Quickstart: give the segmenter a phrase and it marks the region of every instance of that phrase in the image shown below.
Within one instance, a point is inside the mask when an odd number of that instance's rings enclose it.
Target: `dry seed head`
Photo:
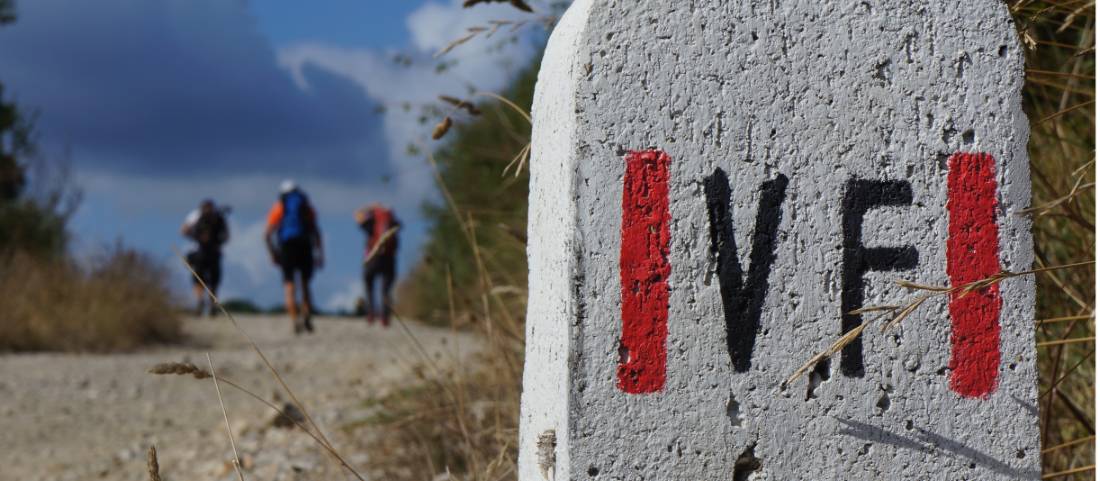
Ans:
[[[433,140],[437,140],[443,137],[450,129],[453,124],[451,117],[447,116],[441,122],[437,124],[433,130],[432,137]]]
[[[481,3],[501,3],[508,2],[515,8],[528,13],[533,13],[533,9],[523,0],[466,0],[462,3],[464,8],[468,8]]]
[[[209,372],[202,369],[188,362],[166,362],[157,364],[148,370],[149,373],[157,375],[191,375],[197,379],[203,379],[211,377]]]
[[[150,446],[147,453],[147,464],[150,481],[161,481],[159,470],[159,465],[155,446]]]
[[[449,104],[456,106],[460,106],[463,102],[463,101],[457,98],[446,95],[439,95],[438,98],[442,101]]]
[[[446,95],[437,96],[440,100],[457,108],[463,109],[473,116],[477,116],[481,114],[481,111],[475,105],[468,101]]]

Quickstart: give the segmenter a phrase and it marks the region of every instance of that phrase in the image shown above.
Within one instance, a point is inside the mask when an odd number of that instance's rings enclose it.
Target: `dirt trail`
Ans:
[[[152,376],[145,371],[158,362],[187,360],[205,368],[209,351],[220,373],[272,401],[277,387],[266,368],[224,317],[184,322],[188,340],[183,346],[156,348],[135,353],[103,355],[48,354],[13,354],[0,356],[0,480],[146,480],[145,451],[150,444],[156,444],[165,480],[236,479],[226,462],[231,456],[222,416],[212,381],[178,376]],[[416,383],[410,369],[422,359],[410,338],[396,325],[386,329],[353,319],[317,319],[317,334],[294,338],[284,317],[240,316],[237,320],[262,349],[337,447],[349,445],[340,427],[370,414],[364,402],[391,390]],[[332,464],[304,433],[271,427],[272,411],[255,400],[223,385],[222,392],[248,479],[347,479],[334,473]],[[444,362],[465,357],[477,347],[476,339],[468,335],[410,323],[410,330],[429,353]],[[353,465],[362,466],[368,459],[364,452],[348,454]]]

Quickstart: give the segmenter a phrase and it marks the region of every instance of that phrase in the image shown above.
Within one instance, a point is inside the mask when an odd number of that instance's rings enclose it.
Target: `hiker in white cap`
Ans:
[[[195,276],[190,276],[196,301],[196,315],[200,316],[214,314],[212,300],[208,298],[203,285],[204,283],[216,297],[222,275],[221,263],[223,246],[229,241],[229,230],[225,217],[229,207],[218,207],[212,199],[204,199],[198,208],[190,212],[185,219],[180,229],[182,235],[194,241],[196,247],[185,256],[188,263],[194,271]]]
[[[293,180],[283,180],[280,186],[280,196],[271,209],[268,215],[265,238],[272,261],[282,269],[286,307],[292,321],[294,333],[299,334],[304,331],[313,333],[314,329],[311,316],[313,310],[310,283],[315,268],[320,269],[323,264],[323,251],[321,237],[316,214],[307,197]],[[296,300],[296,273],[300,282],[302,299],[300,312]]]

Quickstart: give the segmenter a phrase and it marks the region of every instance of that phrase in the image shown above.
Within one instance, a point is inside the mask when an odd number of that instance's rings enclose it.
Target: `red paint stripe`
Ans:
[[[998,258],[999,246],[996,218],[996,182],[993,156],[982,153],[956,153],[949,160],[948,190],[949,234],[947,242],[947,271],[952,286],[959,286],[992,276],[1001,270]],[[1002,301],[998,285],[965,294],[954,294],[949,304],[949,311],[952,323],[952,349],[949,365],[951,369],[950,388],[964,397],[986,398],[996,389],[1000,358],[999,321]]]
[[[632,394],[659,392],[665,386],[666,373],[669,291],[668,279],[671,269],[668,259],[670,238],[669,182],[670,158],[665,152],[654,150],[630,152],[627,156],[623,190],[620,272],[623,326],[618,371],[618,388]]]

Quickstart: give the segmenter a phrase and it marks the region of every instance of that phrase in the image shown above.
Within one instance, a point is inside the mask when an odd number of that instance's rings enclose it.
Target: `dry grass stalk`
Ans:
[[[482,114],[481,110],[472,103],[468,101],[445,95],[441,95],[437,97],[442,101],[451,105],[457,109],[462,109],[472,116],[478,116]]]
[[[1095,188],[1095,182],[1085,182],[1085,176],[1079,175],[1074,185],[1071,189],[1069,193],[1043,205],[1029,208],[1019,211],[1020,216],[1033,213],[1038,216],[1045,215],[1049,213],[1065,203],[1073,199],[1086,190]]]
[[[502,177],[507,176],[510,169],[515,166],[514,176],[518,178],[524,167],[531,151],[531,143],[527,143],[525,147],[506,165],[502,172]]]
[[[1093,319],[1095,317],[1094,314],[1085,315],[1065,316],[1053,318],[1037,320],[1036,323],[1039,324],[1045,324],[1058,323],[1068,321],[1073,321]]]
[[[480,293],[478,322],[472,325],[484,336],[484,348],[475,359],[456,359],[453,363],[441,366],[423,346],[406,324],[400,312],[395,316],[402,331],[412,342],[425,370],[416,371],[425,381],[424,385],[405,389],[377,400],[378,414],[362,422],[361,426],[382,431],[376,435],[359,437],[373,440],[367,449],[372,453],[372,477],[383,479],[460,479],[491,481],[515,476],[515,437],[517,433],[520,362],[522,358],[522,321],[499,296],[515,289],[497,289],[484,259],[472,214],[461,209],[442,178],[434,157],[430,154],[428,159],[447,207],[459,223],[461,235],[468,245],[478,281],[468,287]],[[449,280],[446,285],[452,328],[460,324],[452,286]]]
[[[159,465],[155,446],[150,446],[147,452],[147,467],[150,481],[161,481]]]
[[[206,355],[210,367],[210,371],[216,390],[218,400],[222,411],[225,424],[232,451],[234,457],[233,461],[233,465],[240,481],[244,481],[239,454],[236,448],[235,442],[227,411],[225,407],[217,377],[212,360],[211,356],[208,352]]]
[[[1096,440],[1096,436],[1092,435],[1087,437],[1071,441],[1047,448],[1043,449],[1042,452],[1043,454],[1074,446],[1084,443],[1093,442]]]
[[[507,2],[517,9],[527,12],[533,12],[533,9],[523,0],[465,0],[463,4],[463,8],[469,8],[478,4],[485,3],[503,3]]]
[[[182,325],[168,280],[170,276],[166,267],[147,255],[121,246],[116,246],[94,257],[87,266],[70,259],[49,259],[18,252],[0,252],[0,292],[4,293],[2,321],[0,325],[0,350],[15,351],[126,352],[147,345],[177,343],[182,337]]]
[[[291,400],[295,407],[301,412],[312,429],[305,429],[331,456],[334,460],[343,466],[360,481],[365,481],[361,474],[350,466],[337,452],[301,402],[259,347],[243,329],[232,315],[224,306],[183,255],[177,249],[173,249],[185,266],[224,316],[229,320],[239,334],[244,338],[266,367],[274,379]]]
[[[159,363],[150,368],[147,372],[157,375],[190,375],[197,379],[203,379],[211,377],[210,373],[188,362],[166,362],[164,363]]]
[[[468,27],[466,34],[450,42],[439,51],[433,55],[433,58],[438,58],[443,56],[450,52],[459,46],[483,34],[484,34],[486,39],[490,38],[503,27],[508,26],[512,26],[508,33],[514,33],[530,22],[527,20],[490,20],[487,26],[478,26]],[[540,20],[545,24],[549,24],[553,22],[553,17],[546,17]],[[522,2],[522,0],[511,0],[514,2]]]
[[[379,238],[375,245],[367,254],[363,262],[365,264],[371,261],[375,257],[382,246],[392,237],[397,233],[400,227],[397,225],[386,230]]]
[[[1052,383],[1050,388],[1040,394],[1039,399],[1041,400],[1045,398],[1053,392],[1059,384],[1073,374],[1095,354],[1095,350],[1090,350],[1088,354],[1084,356],[1072,367],[1067,370],[1062,376]]]
[[[531,121],[531,116],[527,111],[509,99],[493,92],[475,92],[472,96],[480,96],[493,98],[507,105],[524,118],[530,125]]]
[[[282,377],[248,334],[240,326],[233,315],[224,308],[224,306],[202,278],[197,273],[187,260],[176,249],[176,253],[193,276],[202,287],[208,296],[231,323],[240,335],[244,337],[252,349],[259,357],[277,382],[291,399],[298,409],[302,411],[310,425],[325,443],[329,444],[327,439],[308,413],[304,406],[290,388]]]
[[[297,416],[293,416],[271,402],[229,378],[218,376],[218,382],[234,388],[268,407],[280,418],[288,420],[309,436],[338,461],[349,472],[356,473],[355,469],[336,451],[307,427],[297,420]],[[165,362],[156,365],[148,370],[149,373],[159,375],[190,375],[197,379],[204,379],[212,377],[210,373],[190,363],[174,362]]]
[[[1003,271],[992,276],[955,287],[930,286],[899,279],[894,284],[907,288],[932,292],[920,295],[903,305],[870,306],[850,311],[849,314],[860,314],[872,312],[896,313],[893,318],[882,326],[881,332],[885,332],[899,324],[910,315],[926,301],[937,296],[958,294],[957,298],[967,295],[972,292],[987,288],[1006,279],[1039,273],[1094,265],[1096,261],[1087,261],[1058,266],[1041,268],[1020,272]],[[807,373],[819,362],[834,355],[856,339],[873,322],[885,316],[881,315],[870,321],[866,321],[843,335],[827,348],[809,359],[779,386],[784,390],[788,385]],[[1095,338],[1087,338],[1055,341],[1044,343],[1038,343],[1038,347],[1091,341]]]
[[[1095,470],[1095,464],[1086,466],[1060,471],[1042,475],[1041,479],[1053,479],[1071,475],[1079,473],[1091,472]]]
[[[449,116],[445,116],[434,128],[431,136],[433,140],[438,140],[444,136],[448,133],[453,124],[453,119]]]
[[[1067,344],[1082,343],[1088,343],[1095,342],[1095,337],[1093,336],[1082,338],[1064,339],[1053,341],[1038,342],[1035,347],[1045,347],[1061,345]]]

